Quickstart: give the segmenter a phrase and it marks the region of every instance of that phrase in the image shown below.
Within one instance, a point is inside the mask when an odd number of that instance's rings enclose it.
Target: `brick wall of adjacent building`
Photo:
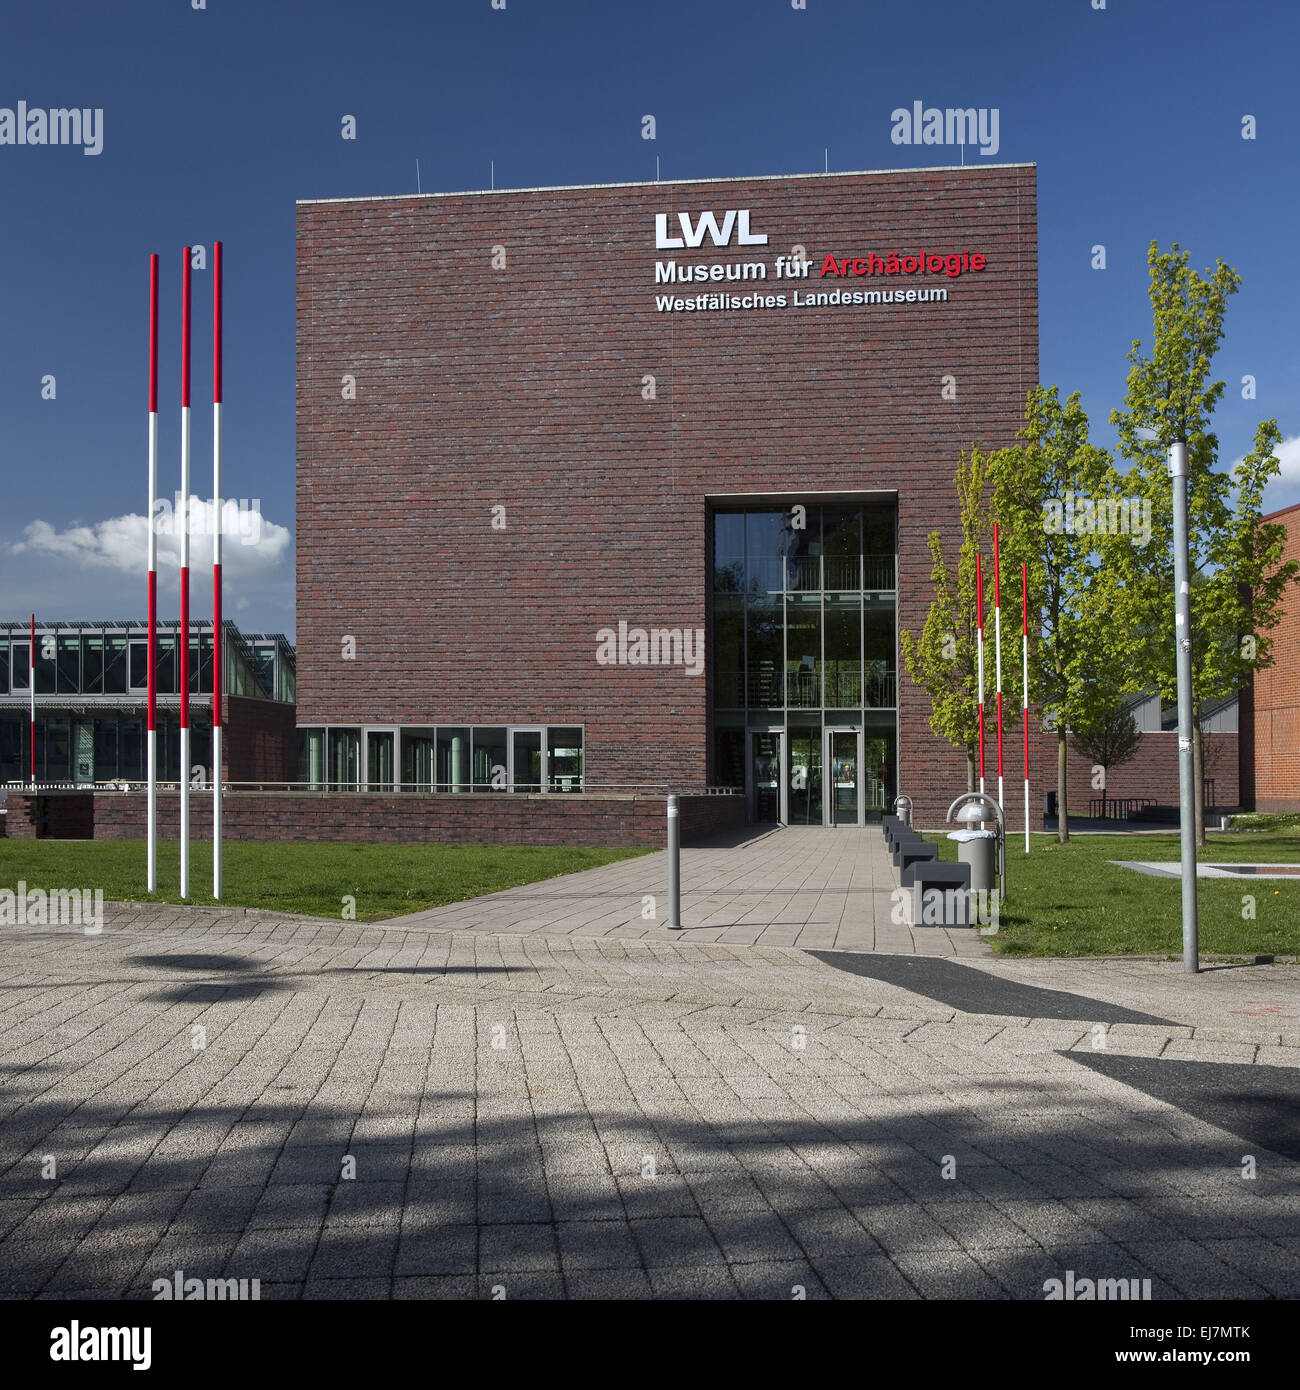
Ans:
[[[247,793],[228,793],[223,802],[223,827],[227,840],[344,842],[456,843],[623,846],[662,846],[666,840],[664,797],[602,797],[575,795],[445,795],[427,796],[344,793]],[[145,839],[146,803],[142,793],[93,793],[95,839]],[[743,797],[702,796],[681,798],[682,838],[686,843],[739,827],[744,821]],[[211,799],[206,795],[191,800],[191,834],[196,840],[211,837]],[[178,818],[176,794],[159,794],[161,835],[176,839]]]
[[[1251,728],[1249,751],[1243,751],[1243,760],[1249,759],[1246,777],[1253,785],[1253,809],[1263,812],[1300,812],[1300,592],[1293,587],[1285,597],[1282,622],[1270,632],[1273,642],[1273,665],[1253,675],[1243,701],[1243,730]],[[1285,526],[1288,534],[1283,559],[1300,561],[1300,504],[1269,515],[1266,520]]]
[[[959,169],[308,203],[297,209],[297,687],[299,723],[584,724],[587,784],[713,781],[707,682],[677,668],[598,666],[597,630],[618,625],[704,629],[709,608],[708,497],[743,494],[813,502],[819,492],[898,491],[900,626],[918,633],[930,602],[928,532],[960,537],[953,477],[962,448],[1011,444],[1038,371],[1036,180],[1032,166]],[[764,292],[944,287],[948,303],[662,313],[655,310],[655,262],[767,262],[801,245],[814,265],[808,280],[761,283]],[[945,810],[951,785],[964,783],[964,758],[929,732],[927,698],[900,672],[900,781],[927,819]],[[819,279],[823,258],[963,250],[987,256],[987,269],[962,276]],[[655,250],[655,215],[744,209],[768,246]],[[658,293],[750,292],[755,283],[658,287]]]
[[[1143,733],[1136,755],[1129,763],[1110,769],[1106,775],[1107,798],[1145,797],[1170,808],[1179,805],[1178,735],[1174,732]],[[1213,806],[1233,810],[1241,806],[1238,758],[1238,735],[1234,733],[1210,733],[1203,735],[1205,781],[1213,783]],[[1057,742],[1055,733],[1041,733],[1031,743],[1031,790],[1040,818],[1042,793],[1056,790]],[[1090,801],[1103,793],[1093,787],[1093,762],[1077,753],[1068,742],[1067,778],[1070,814],[1074,816],[1087,816]],[[1023,830],[1023,761],[1018,738],[1013,757],[1007,756],[1008,801],[1016,823]],[[1207,789],[1207,810],[1212,803]]]

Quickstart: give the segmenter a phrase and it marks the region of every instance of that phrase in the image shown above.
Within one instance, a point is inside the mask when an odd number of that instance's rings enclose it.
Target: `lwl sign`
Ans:
[[[681,236],[670,236],[668,229],[669,213],[655,214],[656,249],[673,249],[696,248],[702,245],[706,232],[715,247],[730,245],[733,229],[736,233],[736,243],[741,246],[764,245],[768,243],[768,235],[750,232],[750,210],[726,210],[720,226],[715,214],[710,211],[702,213],[694,224],[689,213],[677,214]]]

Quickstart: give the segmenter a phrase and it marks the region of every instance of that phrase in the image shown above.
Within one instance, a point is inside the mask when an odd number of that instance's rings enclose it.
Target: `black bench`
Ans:
[[[970,865],[930,860],[917,862],[902,870],[902,886],[911,888],[911,919],[914,926],[971,926],[970,895]]]
[[[893,859],[894,866],[902,873],[910,866],[920,861],[937,860],[938,846],[917,839],[900,841],[894,850]]]

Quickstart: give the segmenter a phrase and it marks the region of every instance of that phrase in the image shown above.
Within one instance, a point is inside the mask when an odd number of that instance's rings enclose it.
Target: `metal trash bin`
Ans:
[[[958,843],[958,861],[970,866],[970,889],[974,892],[990,892],[997,886],[997,832],[980,828],[990,812],[977,802],[969,802],[957,812],[956,820],[962,828],[948,834],[947,838]]]

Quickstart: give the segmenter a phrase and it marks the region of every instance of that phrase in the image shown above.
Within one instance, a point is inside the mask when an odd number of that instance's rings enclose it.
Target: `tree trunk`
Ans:
[[[1067,730],[1058,724],[1057,789],[1058,817],[1058,841],[1063,844],[1069,841],[1067,806]]]
[[[976,759],[973,750],[967,748],[967,791],[972,792],[977,789],[976,782]]]
[[[1194,708],[1192,724],[1193,760],[1193,768],[1196,844],[1199,850],[1206,846],[1204,791],[1204,748],[1198,710]]]

